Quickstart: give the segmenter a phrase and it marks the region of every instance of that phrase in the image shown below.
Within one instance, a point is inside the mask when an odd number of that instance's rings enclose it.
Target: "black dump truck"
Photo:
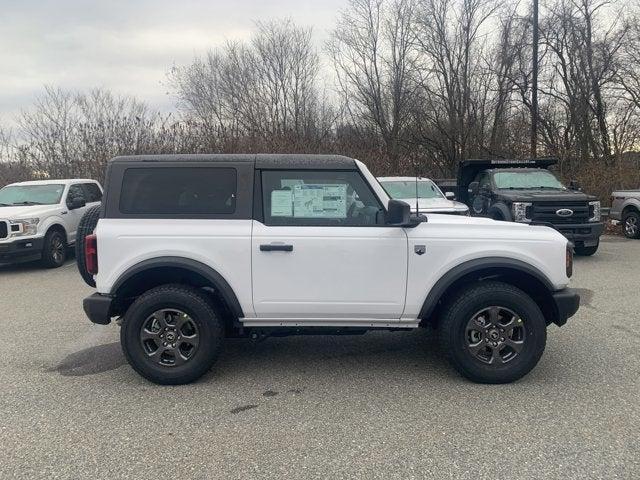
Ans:
[[[596,197],[588,195],[582,192],[576,182],[571,182],[570,187],[565,187],[549,169],[558,160],[551,158],[519,160],[496,159],[464,160],[459,163],[457,179],[436,181],[442,190],[455,193],[456,199],[468,205],[472,216],[482,216],[504,221],[512,221],[553,227],[574,243],[576,255],[593,255],[598,249],[600,236],[604,228],[601,219],[600,203]]]

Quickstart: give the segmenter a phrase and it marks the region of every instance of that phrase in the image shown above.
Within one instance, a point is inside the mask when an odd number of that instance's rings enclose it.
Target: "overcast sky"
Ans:
[[[12,125],[15,114],[31,104],[35,95],[42,91],[44,84],[73,89],[108,88],[118,93],[134,95],[163,110],[170,109],[176,100],[167,94],[166,73],[171,66],[188,63],[192,58],[221,43],[226,39],[243,39],[250,35],[255,21],[289,17],[300,25],[313,27],[316,42],[320,45],[333,25],[340,9],[346,6],[347,0],[227,0],[12,0],[0,0],[0,122]]]

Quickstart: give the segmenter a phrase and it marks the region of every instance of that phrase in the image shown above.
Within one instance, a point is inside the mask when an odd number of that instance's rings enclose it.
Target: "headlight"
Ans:
[[[530,222],[531,218],[528,215],[529,211],[528,210],[533,204],[526,202],[514,202],[512,205],[512,211],[513,217],[515,222]]]
[[[10,221],[11,227],[11,236],[22,236],[35,235],[37,232],[37,226],[39,222],[39,218],[29,218],[25,219],[12,220]]]
[[[599,222],[601,219],[601,205],[600,201],[592,201],[590,202],[589,203],[589,222]]]

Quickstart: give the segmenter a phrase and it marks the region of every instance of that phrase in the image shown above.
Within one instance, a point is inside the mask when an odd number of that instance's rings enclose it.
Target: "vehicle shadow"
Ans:
[[[0,263],[0,273],[15,273],[24,272],[58,270],[56,269],[49,269],[43,266],[40,260],[32,260],[34,261],[11,263]],[[67,259],[64,265],[58,268],[64,268],[76,263],[75,255],[72,249],[70,249],[67,255]]]
[[[336,371],[349,371],[350,375],[362,376],[381,375],[395,375],[399,370],[408,375],[413,372],[421,376],[427,371],[443,376],[457,377],[443,359],[438,348],[433,330],[419,329],[411,332],[370,332],[366,334],[353,336],[311,335],[284,337],[273,337],[257,342],[246,339],[228,339],[218,360],[212,369],[201,381],[206,383],[217,381],[235,381],[239,378],[251,379],[255,375],[268,374],[273,377],[283,377],[312,372],[317,381],[323,382],[335,375]],[[70,354],[49,371],[55,371],[64,376],[81,376],[97,374],[113,370],[127,363],[118,342],[89,347]]]

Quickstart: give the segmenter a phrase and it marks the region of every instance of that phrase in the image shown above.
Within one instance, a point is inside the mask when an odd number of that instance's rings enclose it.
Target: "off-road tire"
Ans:
[[[635,239],[640,238],[640,213],[633,210],[626,212],[622,219],[622,227],[624,235],[628,238]],[[628,232],[626,227],[627,221],[635,219],[635,223],[636,227],[635,230],[635,234]]]
[[[454,296],[445,306],[438,329],[439,342],[443,352],[454,368],[461,374],[472,381],[480,383],[499,384],[513,382],[523,377],[535,367],[542,355],[546,344],[546,324],[544,316],[535,302],[523,291],[509,284],[495,281],[483,281],[465,287]],[[476,313],[493,306],[499,306],[510,310],[517,314],[522,320],[526,333],[522,350],[516,357],[505,363],[491,365],[484,363],[472,354],[467,344],[467,325]]]
[[[154,288],[139,296],[126,312],[121,330],[121,345],[126,358],[135,371],[148,380],[157,384],[170,385],[186,384],[196,380],[209,371],[219,355],[224,340],[224,328],[222,320],[205,294],[197,289],[186,285],[170,284]],[[163,366],[153,361],[146,352],[140,339],[141,329],[149,317],[159,309],[174,308],[184,312],[195,322],[199,333],[199,344],[194,356],[181,365],[173,366]]]
[[[47,268],[57,268],[63,265],[67,257],[67,242],[64,234],[58,230],[50,230],[45,236],[43,244],[42,257],[42,264]]]
[[[98,222],[101,208],[98,204],[87,209],[80,221],[77,231],[75,246],[75,254],[78,270],[85,283],[94,288],[96,285],[93,275],[88,272],[86,266],[86,262],[84,250],[85,238],[89,235],[93,233]]]
[[[576,246],[574,251],[576,255],[581,256],[590,256],[594,255],[597,251],[599,247],[599,240],[598,243],[594,246],[584,247],[586,246]]]

